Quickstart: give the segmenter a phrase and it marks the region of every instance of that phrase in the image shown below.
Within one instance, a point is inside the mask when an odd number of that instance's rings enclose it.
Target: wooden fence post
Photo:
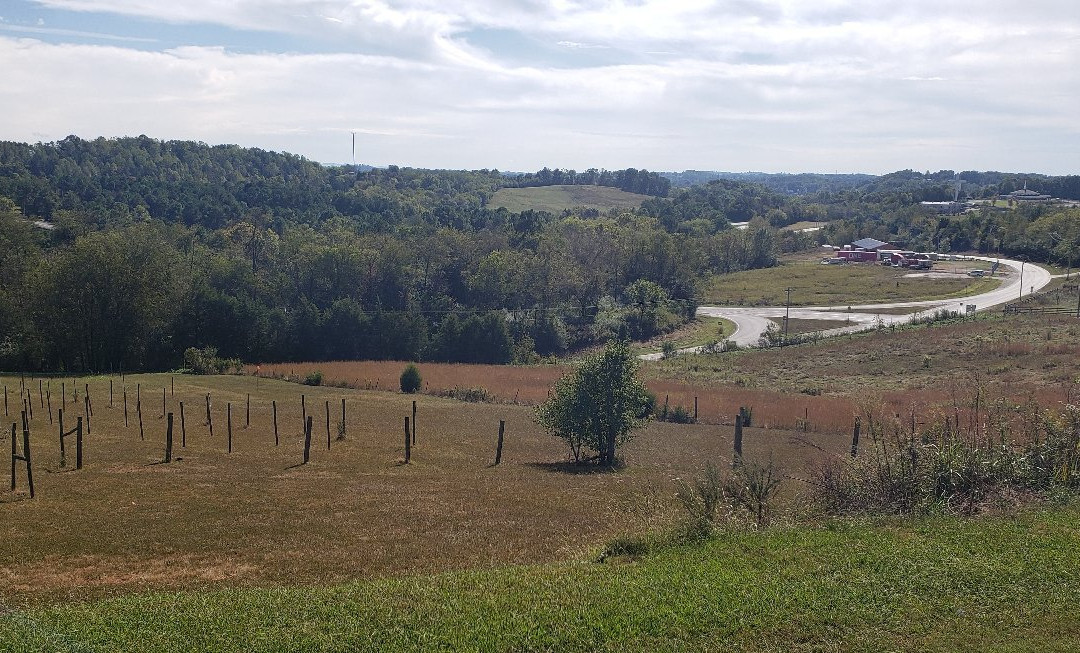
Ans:
[[[231,401],[227,405],[227,449],[228,453],[232,453],[232,436],[231,413]]]
[[[113,408],[114,387],[114,383],[112,379],[110,379],[110,398],[109,405],[110,409]]]
[[[53,416],[51,406],[51,387],[48,386],[52,384],[50,380],[50,384],[46,386],[46,394],[47,408],[49,415],[49,421],[51,425],[53,422]]]
[[[166,404],[167,401],[166,396],[166,389],[167,388],[163,387],[162,392],[162,414],[160,418],[165,418],[166,416],[167,405]]]
[[[500,420],[499,427],[498,440],[495,461],[496,466],[500,464],[501,462],[504,439],[505,420]]]
[[[326,430],[327,444],[328,451],[331,447],[330,417],[329,408],[329,401],[326,399],[325,404]]]
[[[84,394],[84,413],[86,421],[86,430],[88,435],[90,434],[91,430],[90,424],[91,410],[90,406],[89,395]]]
[[[172,459],[173,439],[173,413],[167,413],[167,426],[166,441],[165,462],[166,464],[171,463]]]
[[[212,440],[213,436],[213,428],[212,415],[210,409],[210,396],[207,392],[206,401],[206,405],[207,409],[206,413],[207,417],[207,422],[209,429],[209,435]]]
[[[171,396],[175,396],[175,377],[171,375],[170,379],[171,383],[171,393],[170,391]]]
[[[276,400],[272,400],[273,420],[273,425],[275,442],[275,446],[279,446],[278,422],[277,415]]]
[[[8,409],[8,387],[4,384],[4,401],[5,417],[9,416]]]
[[[33,405],[31,391],[28,387],[25,391],[26,398],[26,402],[25,402],[28,406],[29,411],[30,419],[33,420]]]
[[[65,456],[65,444],[64,439],[65,435],[63,421],[63,409],[59,409],[58,412],[59,434],[60,454],[61,457],[60,462],[61,467],[66,467]]]
[[[139,424],[140,440],[145,440],[144,433],[143,420],[141,408],[141,399],[137,398],[136,408]]]
[[[39,379],[39,407],[43,410],[45,407],[44,403],[43,386],[43,380]]]
[[[82,470],[83,450],[83,438],[82,417],[77,417],[76,436],[76,470]]]
[[[406,415],[404,424],[405,436],[405,464],[409,464],[411,458],[410,431],[410,418]]]
[[[126,390],[126,385],[123,389],[124,418],[125,428],[128,426],[128,406]]]
[[[180,400],[179,405],[180,414],[181,432],[181,444],[182,448],[186,448],[186,426],[185,415],[184,402]]]
[[[89,415],[92,416],[93,414],[93,406],[92,399],[89,393],[88,384],[85,384],[85,391],[84,395],[86,404],[89,410]]]
[[[416,419],[417,409],[416,400],[412,400],[412,420],[411,429],[412,444],[415,445],[416,443]]]
[[[248,393],[246,399],[246,411],[245,428],[248,428],[250,425],[250,393]]]
[[[854,425],[851,448],[851,457],[853,458],[857,457],[860,434],[860,429],[861,425],[860,418],[856,416],[854,421]]]
[[[64,407],[66,407],[66,382],[62,381],[62,387],[61,385],[62,395],[62,402]]]
[[[733,466],[737,466],[741,464],[742,460],[742,447],[743,433],[742,414],[736,416],[735,420],[734,443],[734,453]]]
[[[340,437],[344,439],[346,432],[346,401],[344,397],[341,400],[341,428]]]
[[[10,489],[13,493],[16,488],[16,462],[18,459],[17,455],[16,436],[16,424],[12,422],[11,429],[11,464],[10,485]]]
[[[305,395],[303,394],[301,395],[302,413],[302,428],[306,428],[307,420],[306,406],[306,402]]]
[[[307,464],[309,462],[310,448],[311,443],[312,421],[312,417],[306,417],[305,422],[305,440],[304,447],[303,464]]]
[[[26,419],[25,413],[23,416],[23,450],[22,459],[26,465],[27,480],[30,492],[31,499],[35,497],[35,492],[32,473],[32,465],[30,443],[30,437],[29,424]]]

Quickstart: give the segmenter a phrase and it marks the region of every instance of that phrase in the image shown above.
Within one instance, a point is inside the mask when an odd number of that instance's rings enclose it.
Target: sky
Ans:
[[[295,153],[323,163],[351,163],[354,133],[356,162],[378,165],[523,171],[552,168],[883,173],[896,170],[997,170],[1080,175],[1080,4],[1072,0],[861,0],[550,0],[0,0],[0,140],[47,143],[73,134],[84,138],[134,136],[227,143]]]

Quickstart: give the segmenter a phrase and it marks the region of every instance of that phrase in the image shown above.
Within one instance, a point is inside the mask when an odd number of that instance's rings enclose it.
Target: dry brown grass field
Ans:
[[[17,471],[18,491],[0,495],[0,586],[5,604],[78,599],[150,589],[216,586],[316,585],[361,577],[410,574],[587,557],[613,535],[671,523],[677,511],[673,495],[678,479],[696,476],[707,461],[729,462],[732,448],[731,427],[652,423],[620,452],[626,467],[614,472],[583,473],[568,465],[565,447],[533,424],[529,406],[473,404],[419,394],[417,440],[411,464],[403,465],[404,422],[414,397],[394,392],[309,387],[263,377],[127,376],[129,423],[124,426],[121,380],[114,377],[113,407],[109,407],[109,376],[75,380],[78,388],[88,382],[94,411],[85,444],[85,468],[77,472],[69,449],[68,468],[60,468],[58,429],[39,404],[36,381],[28,381],[35,407],[31,430],[36,499],[28,498],[22,464]],[[788,473],[799,477],[825,451],[843,454],[848,436],[752,428],[745,433],[745,453],[750,459],[772,458]],[[175,395],[166,390],[167,410],[176,413],[174,463],[163,464],[166,422],[162,417],[162,390],[175,378]],[[314,422],[311,462],[302,466],[301,393]],[[331,405],[331,435],[335,438],[341,398],[347,401],[346,439],[326,444],[325,401]],[[5,434],[15,420],[19,379],[8,378],[9,414],[5,419]],[[502,465],[492,467],[499,419],[507,422]],[[135,406],[136,383],[141,385],[145,440],[140,439]],[[233,452],[227,453],[226,404],[232,404]],[[278,403],[280,446],[274,446],[271,401]],[[180,446],[179,401],[185,402],[186,447]],[[211,393],[214,435],[205,423],[205,393]],[[60,407],[59,379],[51,379],[52,412]],[[68,396],[66,426],[80,414]],[[246,394],[251,393],[251,426],[245,426]]]

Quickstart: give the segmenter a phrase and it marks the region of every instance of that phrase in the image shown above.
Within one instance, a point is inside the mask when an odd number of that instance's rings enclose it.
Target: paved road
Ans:
[[[1052,277],[1048,271],[1037,265],[1013,260],[984,257],[969,257],[976,260],[1000,261],[1001,266],[1009,270],[1002,283],[996,290],[960,299],[913,301],[846,306],[791,307],[789,318],[839,321],[843,326],[819,332],[823,335],[837,335],[871,328],[879,324],[886,325],[907,322],[914,317],[924,317],[942,309],[965,311],[967,305],[972,304],[980,311],[1020,298],[1020,271],[1023,267],[1023,295],[1037,292],[1048,284]],[[702,306],[697,309],[698,315],[725,318],[734,322],[737,328],[730,340],[743,347],[756,346],[761,335],[773,321],[769,318],[782,318],[785,314],[785,307],[748,307]],[[913,313],[899,315],[877,312],[882,309],[908,308],[917,307],[923,309]],[[661,354],[644,354],[643,359],[659,359]],[[681,352],[693,352],[697,348],[687,348]]]

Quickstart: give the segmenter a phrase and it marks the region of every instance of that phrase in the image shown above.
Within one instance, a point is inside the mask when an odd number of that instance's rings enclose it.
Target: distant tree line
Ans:
[[[81,196],[56,194],[50,177],[39,177],[58,200],[51,208],[50,229],[40,229],[12,198],[0,197],[0,369],[91,371],[175,368],[188,348],[216,347],[221,356],[246,360],[397,359],[502,363],[529,362],[617,337],[647,338],[675,327],[693,315],[698,283],[715,273],[775,263],[777,244],[770,228],[734,231],[718,218],[706,234],[669,229],[645,212],[625,211],[591,217],[487,209],[479,198],[500,183],[496,172],[451,172],[398,169],[373,170],[339,181],[300,160],[284,157],[270,167],[282,179],[263,179],[230,156],[256,156],[247,151],[198,147],[192,150],[217,161],[212,165],[177,157],[175,177],[153,167],[144,172],[174,189],[203,188],[199,171],[233,169],[246,188],[272,188],[288,196],[290,184],[341,184],[340,193],[312,192],[307,199],[262,199],[255,208],[239,201],[185,218],[181,203],[164,193],[159,204],[128,206],[104,192]],[[143,198],[158,193],[153,184],[136,178],[116,181],[142,188]]]

